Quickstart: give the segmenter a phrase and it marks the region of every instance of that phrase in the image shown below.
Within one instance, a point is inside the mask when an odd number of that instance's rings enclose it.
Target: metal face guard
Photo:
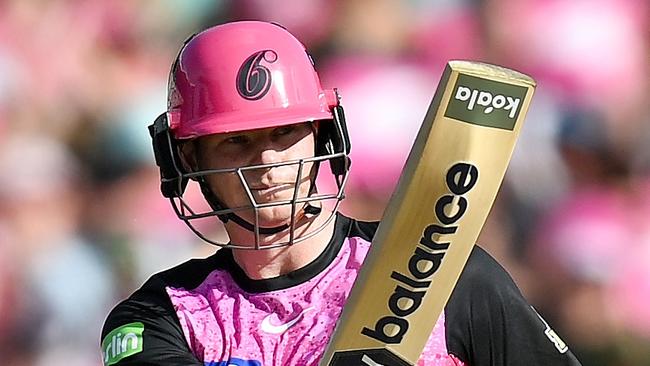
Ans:
[[[171,197],[170,200],[177,215],[193,232],[203,240],[214,245],[239,249],[267,249],[280,247],[300,242],[318,234],[333,219],[341,201],[344,197],[344,188],[348,178],[349,170],[341,175],[334,176],[338,192],[325,194],[314,193],[306,197],[298,197],[298,193],[302,175],[305,164],[312,163],[318,164],[321,162],[344,158],[348,155],[344,152],[296,160],[267,164],[255,165],[236,168],[206,170],[183,174],[183,179],[197,179],[213,174],[236,174],[240,181],[249,201],[249,205],[231,208],[230,207],[198,213],[182,196]],[[296,179],[293,183],[293,197],[289,200],[280,200],[263,203],[258,203],[255,199],[251,190],[244,176],[244,172],[252,170],[272,168],[290,165],[298,165]],[[233,214],[248,210],[253,210],[255,219],[253,223],[255,238],[255,246],[245,246],[228,243],[223,243],[209,237],[196,227],[193,221],[210,217],[216,217]],[[282,206],[283,205],[291,205],[291,220],[288,226],[290,240],[272,245],[260,245],[260,235],[259,212],[262,208]],[[321,202],[324,201],[335,201],[333,209],[323,224],[303,235],[296,237],[296,219],[300,204],[308,204],[312,202]]]

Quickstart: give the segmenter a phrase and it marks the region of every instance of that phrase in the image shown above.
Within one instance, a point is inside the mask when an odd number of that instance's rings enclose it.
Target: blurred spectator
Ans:
[[[89,362],[97,357],[91,351],[95,331],[101,324],[101,319],[113,301],[113,283],[106,259],[81,236],[79,230],[79,215],[84,194],[79,181],[79,166],[64,145],[57,141],[44,136],[24,135],[15,135],[5,140],[0,148],[0,181],[4,182],[0,190],[0,199],[3,203],[1,214],[4,226],[8,229],[9,249],[10,258],[22,272],[13,276],[24,284],[25,293],[14,288],[19,300],[16,305],[29,305],[28,309],[44,315],[36,325],[37,334],[32,341],[39,345],[40,352],[36,359],[37,363],[51,361],[50,354],[65,350],[79,348],[75,355],[80,361]]]
[[[168,67],[183,39],[204,26],[236,18],[272,20],[286,26],[313,49],[327,86],[340,88],[352,138],[353,165],[344,210],[353,216],[380,219],[444,67],[448,59],[472,59],[497,63],[529,73],[538,80],[538,90],[500,194],[479,241],[503,262],[534,304],[583,359],[584,364],[610,366],[650,364],[650,271],[650,162],[648,94],[650,90],[650,3],[645,0],[416,0],[292,1],[281,6],[269,1],[149,0],[134,2],[62,0],[38,1],[0,1],[0,339],[0,361],[3,365],[26,366],[52,364],[99,365],[99,328],[109,308],[153,273],[191,255],[204,256],[215,249],[196,240],[159,194],[159,177],[152,158],[146,126],[164,109]],[[190,199],[203,202],[194,186]]]
[[[301,42],[307,45],[310,50],[317,49],[319,44],[325,41],[330,35],[333,27],[336,23],[334,17],[338,15],[338,7],[336,1],[326,0],[314,0],[307,2],[300,0],[285,0],[280,7],[278,3],[262,0],[239,0],[234,5],[233,14],[236,18],[243,19],[254,19],[275,22],[290,30],[292,33],[300,35]]]
[[[351,153],[351,158],[355,168],[351,170],[348,185],[349,199],[343,202],[344,207],[349,207],[357,201],[367,205],[368,201],[380,200],[375,212],[362,212],[362,217],[379,219],[389,198],[388,194],[395,186],[423,118],[427,110],[433,94],[431,87],[435,82],[436,76],[419,66],[407,63],[363,57],[353,58],[335,58],[322,69],[324,84],[339,88],[344,102],[349,131],[353,146]]]
[[[533,294],[535,303],[556,319],[558,326],[576,348],[577,354],[585,364],[604,365],[625,360],[629,364],[644,364],[633,362],[639,353],[633,354],[624,349],[625,341],[648,342],[650,331],[646,307],[639,307],[648,296],[648,240],[639,233],[646,231],[647,224],[642,230],[638,225],[639,210],[630,207],[631,199],[626,191],[619,188],[602,186],[582,189],[554,207],[539,224],[535,243],[530,254],[530,263],[536,272],[544,274],[544,281],[537,282]],[[647,360],[650,354],[642,351],[641,356]],[[548,298],[548,293],[555,293],[554,297]],[[555,298],[563,299],[559,304]]]

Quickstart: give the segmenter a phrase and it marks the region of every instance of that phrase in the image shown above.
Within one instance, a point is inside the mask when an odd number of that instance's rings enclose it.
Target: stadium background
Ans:
[[[259,19],[277,21],[296,34],[312,52],[326,87],[338,87],[343,95],[353,142],[353,171],[343,212],[367,219],[379,219],[447,59],[476,59],[504,65],[534,75],[540,86],[500,194],[479,242],[505,265],[528,298],[563,337],[586,365],[619,366],[650,365],[650,143],[650,6],[646,0],[495,0],[215,1],[7,0],[0,2],[0,363],[7,366],[48,365],[100,365],[99,331],[108,310],[155,272],[193,256],[207,256],[215,249],[198,241],[176,217],[158,190],[158,172],[153,163],[146,126],[165,108],[166,76],[180,44],[190,34],[205,27],[234,19]]]

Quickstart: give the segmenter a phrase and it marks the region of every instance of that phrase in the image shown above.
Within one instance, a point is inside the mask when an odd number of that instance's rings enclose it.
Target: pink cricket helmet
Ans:
[[[258,21],[240,21],[212,27],[190,38],[181,49],[170,74],[168,96],[168,117],[172,133],[176,139],[188,139],[204,135],[254,129],[333,118],[331,108],[339,104],[334,90],[323,90],[311,59],[302,43],[279,25]]]
[[[334,217],[343,194],[350,168],[350,144],[342,106],[335,90],[323,90],[311,58],[302,44],[284,28],[275,24],[257,21],[241,21],[212,27],[189,38],[184,44],[174,62],[169,78],[167,111],[158,117],[149,127],[157,164],[161,172],[161,193],[169,198],[176,213],[200,238],[212,244],[247,249],[259,249],[289,245],[307,239],[324,228]],[[182,169],[178,150],[180,141],[206,135],[279,126],[317,120],[330,120],[319,125],[314,156],[310,158],[271,164],[187,172]],[[329,162],[336,191],[327,193],[318,192],[313,185],[309,197],[295,197],[289,201],[257,202],[249,195],[250,205],[232,208],[224,206],[200,177],[210,174],[230,174],[247,170],[272,168],[281,165],[296,165],[301,167],[311,162],[316,163]],[[326,222],[303,235],[295,235],[293,222],[297,211],[292,214],[292,223],[270,228],[260,226],[256,215],[254,222],[248,222],[237,214],[242,211],[281,205],[307,205],[301,209],[306,214],[315,215],[321,212],[320,208],[308,204],[317,201],[328,201],[333,205]],[[216,218],[224,222],[230,220],[255,233],[255,247],[222,242],[222,238],[205,231],[204,219]],[[183,197],[189,180],[197,181],[210,207],[196,208]],[[289,229],[289,241],[267,245],[260,244],[260,235],[269,235]],[[239,172],[242,187],[248,184]],[[301,183],[297,178],[294,189]]]

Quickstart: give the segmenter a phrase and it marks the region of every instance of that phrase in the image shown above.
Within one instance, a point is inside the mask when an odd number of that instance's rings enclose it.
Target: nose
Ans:
[[[255,151],[251,165],[261,165],[277,163],[282,161],[282,153],[269,144],[265,144],[259,147]],[[246,179],[249,183],[254,182],[265,184],[268,184],[274,179],[270,177],[275,174],[276,168],[263,168],[265,169],[257,168],[259,169],[246,170],[245,175]]]
[[[271,164],[283,161],[282,160],[282,152],[278,151],[277,147],[272,146],[268,145],[262,147],[257,155],[259,160],[259,164]]]

